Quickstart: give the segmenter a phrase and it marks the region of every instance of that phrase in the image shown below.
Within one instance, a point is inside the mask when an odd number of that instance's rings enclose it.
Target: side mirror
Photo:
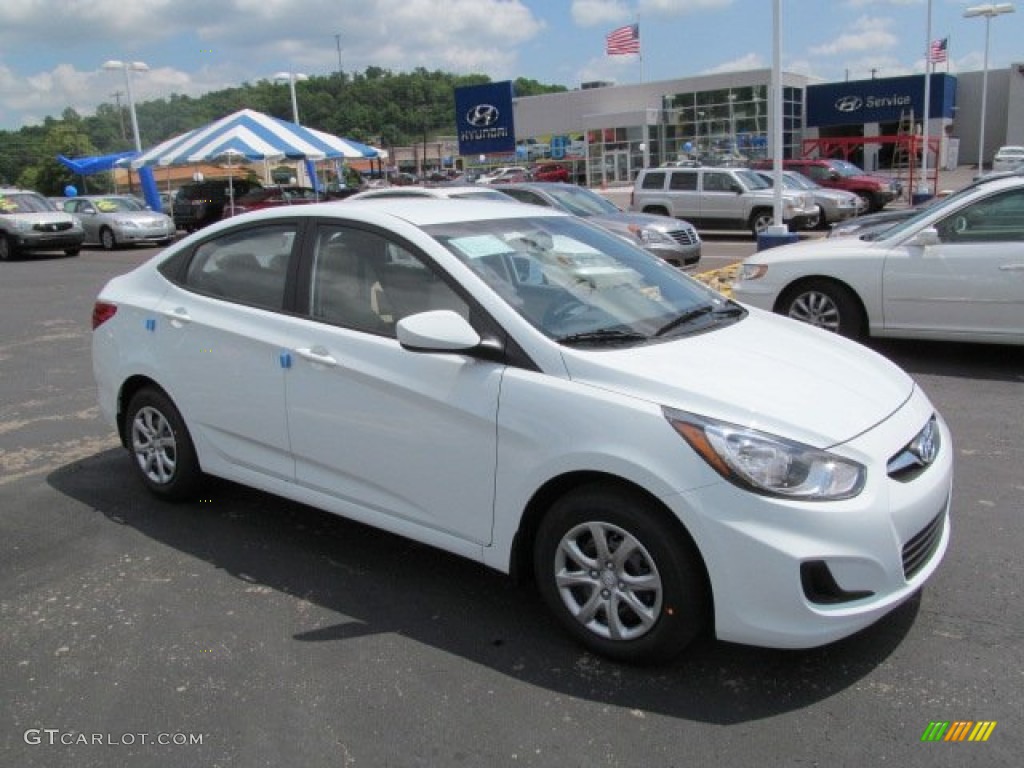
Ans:
[[[933,227],[926,227],[918,232],[908,240],[906,244],[916,246],[925,247],[937,245],[942,242],[937,229]]]
[[[397,339],[403,347],[411,351],[426,352],[468,352],[481,344],[481,338],[468,322],[454,311],[448,310],[434,310],[411,315],[401,319],[396,326]]]

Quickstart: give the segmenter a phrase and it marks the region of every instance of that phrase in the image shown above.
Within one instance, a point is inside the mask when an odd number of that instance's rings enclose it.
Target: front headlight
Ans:
[[[851,498],[860,493],[865,484],[866,468],[861,464],[809,446],[755,430],[664,407],[665,417],[673,427],[706,462],[728,481],[747,490],[764,495],[799,500],[830,501]]]
[[[676,242],[669,236],[657,230],[648,228],[638,227],[631,227],[631,230],[641,242],[646,245],[663,244],[673,245]]]
[[[742,264],[740,268],[739,277],[740,280],[754,280],[762,278],[767,274],[768,266],[761,264]]]
[[[118,226],[124,228],[138,228],[139,224],[134,219],[124,218],[119,218],[114,220],[114,223]]]

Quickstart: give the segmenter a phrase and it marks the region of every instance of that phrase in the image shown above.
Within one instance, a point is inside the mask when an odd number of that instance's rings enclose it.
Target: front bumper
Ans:
[[[701,255],[701,242],[689,245],[651,244],[642,246],[649,252],[670,264],[677,267],[686,267],[693,266],[699,263]]]
[[[84,230],[73,230],[51,233],[29,232],[14,232],[13,239],[16,249],[20,251],[37,251],[60,250],[81,247],[84,240]]]
[[[686,520],[705,559],[712,586],[716,633],[721,640],[780,648],[807,648],[833,642],[869,626],[918,591],[936,569],[948,546],[953,453],[949,431],[940,418],[941,450],[933,463],[913,480],[902,482],[887,476],[886,461],[910,441],[932,415],[927,399],[917,391],[913,400],[876,428],[833,451],[868,464],[869,480],[862,494],[846,501],[809,503],[755,496],[724,482],[666,500]],[[823,596],[806,574],[826,569],[835,589]],[[868,456],[887,458],[869,463]]]
[[[174,237],[176,229],[171,222],[166,225],[139,227],[118,227],[115,231],[115,235],[119,243],[125,244],[130,243],[155,242],[166,241]]]

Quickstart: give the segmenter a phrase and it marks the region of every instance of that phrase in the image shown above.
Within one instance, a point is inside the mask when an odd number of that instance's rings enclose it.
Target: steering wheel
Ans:
[[[550,329],[562,326],[576,318],[585,314],[592,309],[590,305],[572,295],[568,295],[552,305],[545,311],[542,323],[544,328]]]

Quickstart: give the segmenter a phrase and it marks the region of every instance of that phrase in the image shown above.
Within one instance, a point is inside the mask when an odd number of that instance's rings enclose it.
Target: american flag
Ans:
[[[929,50],[929,61],[932,63],[941,63],[947,61],[948,38],[942,38],[944,39],[932,41]]]
[[[640,44],[638,24],[632,24],[614,30],[606,35],[606,55],[640,54]]]

